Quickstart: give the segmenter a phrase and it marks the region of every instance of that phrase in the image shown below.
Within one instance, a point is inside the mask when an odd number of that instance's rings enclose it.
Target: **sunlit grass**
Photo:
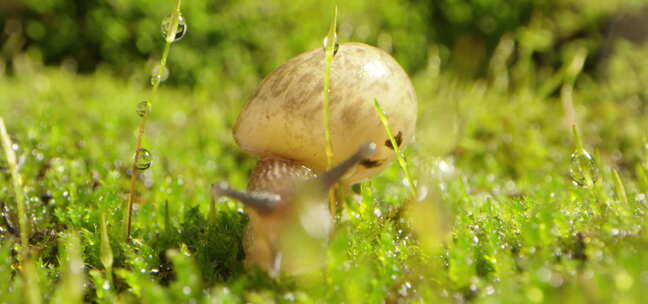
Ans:
[[[374,99],[374,106],[387,134],[392,147],[393,147],[395,155],[399,165],[403,171],[408,183],[407,185],[410,190],[411,194],[411,200],[415,202],[418,198],[416,187],[409,170],[409,165],[407,161],[402,153],[398,144],[389,126],[389,123],[387,118],[377,99]]]

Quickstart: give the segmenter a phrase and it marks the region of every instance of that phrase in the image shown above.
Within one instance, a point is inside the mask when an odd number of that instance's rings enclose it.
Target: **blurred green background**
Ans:
[[[602,56],[616,17],[623,12],[636,12],[644,0],[589,1],[585,0],[516,0],[362,1],[339,1],[339,41],[359,41],[378,46],[393,54],[409,73],[419,72],[430,63],[430,46],[437,48],[443,64],[463,77],[484,76],[490,58],[503,35],[508,35],[523,45],[538,64],[559,65],[574,43],[585,45],[590,51],[590,59]],[[106,68],[124,77],[141,72],[146,64],[155,59],[161,51],[160,21],[173,6],[173,1],[121,0],[4,0],[0,3],[1,57],[9,72],[14,56],[25,51],[35,60],[48,64],[63,64],[75,70],[86,72]],[[189,22],[189,35],[174,47],[174,54],[171,58],[172,82],[187,85],[206,84],[220,89],[223,82],[250,84],[252,75],[264,75],[288,58],[320,45],[333,11],[334,2],[309,0],[301,1],[219,1],[194,0],[183,3],[183,14]],[[597,64],[588,59],[588,67]]]

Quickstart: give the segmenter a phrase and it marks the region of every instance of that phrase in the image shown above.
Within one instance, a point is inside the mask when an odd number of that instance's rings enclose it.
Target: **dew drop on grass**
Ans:
[[[328,41],[328,37],[325,37],[323,40],[323,44],[322,42],[324,52],[326,52],[329,43]],[[334,55],[336,55],[338,51],[340,44],[336,42],[334,47],[333,54]],[[336,38],[335,40],[337,40],[337,34],[335,32],[334,35]]]
[[[139,152],[135,163],[135,167],[140,170],[144,170],[148,169],[151,165],[152,159],[151,153],[147,150],[143,148],[138,149]]]
[[[187,295],[191,294],[192,290],[190,286],[184,286],[182,290],[183,294]]]
[[[409,291],[412,287],[411,283],[410,282],[406,282],[402,285],[401,285],[398,291],[399,295],[403,297],[405,297],[409,296]]]
[[[598,180],[600,176],[599,169],[590,154],[586,150],[582,149],[577,149],[571,156],[570,171],[570,175],[574,184],[578,186],[585,187],[590,187],[594,185]]]
[[[484,290],[484,293],[489,296],[494,294],[495,290],[495,289],[492,285],[488,285]]]
[[[155,86],[156,85],[167,80],[169,76],[169,69],[160,65],[156,65],[151,71],[151,85]]]
[[[286,293],[283,297],[283,301],[284,300],[288,302],[295,302],[296,299],[294,294],[290,292]]]
[[[151,79],[150,81],[152,86],[155,86],[159,84],[160,82],[160,77],[157,75],[153,75],[152,77],[151,75]]]
[[[136,112],[139,117],[143,117],[149,113],[151,109],[151,105],[149,101],[145,100],[146,101],[142,101],[137,104]]]
[[[174,36],[170,42],[174,42],[179,40],[184,37],[187,32],[188,28],[187,24],[185,19],[180,12],[177,12],[179,20],[178,19],[178,24],[176,32]],[[167,39],[168,33],[172,25],[173,13],[164,18],[161,25],[162,35],[164,39]]]

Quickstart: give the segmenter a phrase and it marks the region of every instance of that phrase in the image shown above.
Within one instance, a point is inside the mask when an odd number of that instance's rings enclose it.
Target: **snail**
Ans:
[[[282,271],[292,274],[305,272],[305,264],[294,263],[293,258],[300,254],[286,244],[287,235],[299,230],[302,235],[325,242],[331,228],[331,216],[327,210],[326,193],[330,187],[338,182],[349,185],[377,175],[395,158],[394,149],[374,108],[374,99],[378,99],[387,116],[399,147],[412,141],[415,129],[417,109],[415,92],[407,74],[391,56],[380,49],[362,43],[346,43],[340,45],[332,61],[330,84],[330,119],[334,169],[326,170],[325,140],[322,115],[325,54],[322,49],[311,50],[291,59],[269,74],[261,83],[253,97],[248,101],[237,119],[233,132],[235,140],[242,150],[261,157],[248,182],[248,192],[233,190],[225,182],[212,186],[212,195],[216,198],[227,196],[240,201],[246,205],[250,220],[244,240],[246,266],[257,265],[272,274]]]

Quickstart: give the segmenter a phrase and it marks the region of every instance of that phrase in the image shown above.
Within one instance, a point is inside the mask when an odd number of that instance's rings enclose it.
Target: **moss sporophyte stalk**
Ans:
[[[323,102],[322,111],[323,127],[325,139],[326,164],[326,168],[330,169],[332,165],[334,155],[333,152],[330,124],[330,101],[330,77],[333,58],[337,52],[339,47],[337,40],[337,33],[336,29],[337,25],[337,5],[334,11],[333,20],[331,23],[329,31],[323,42],[323,48],[325,55],[325,64],[323,84]],[[328,192],[329,210],[332,214],[336,214],[336,205],[335,186]]]
[[[152,161],[152,156],[149,150],[142,147],[142,144],[147,120],[151,111],[152,103],[156,96],[159,84],[168,77],[169,71],[166,65],[170,50],[171,44],[179,40],[185,36],[188,29],[188,25],[181,12],[181,0],[177,0],[175,10],[161,21],[161,29],[162,35],[165,41],[165,45],[160,62],[153,70],[150,82],[152,86],[151,93],[152,96],[151,101],[144,101],[137,103],[136,112],[140,119],[136,141],[134,157],[132,162],[131,171],[130,187],[124,221],[124,236],[126,239],[130,238],[132,222],[132,213],[136,188],[136,183],[139,171],[148,169],[151,165]]]

